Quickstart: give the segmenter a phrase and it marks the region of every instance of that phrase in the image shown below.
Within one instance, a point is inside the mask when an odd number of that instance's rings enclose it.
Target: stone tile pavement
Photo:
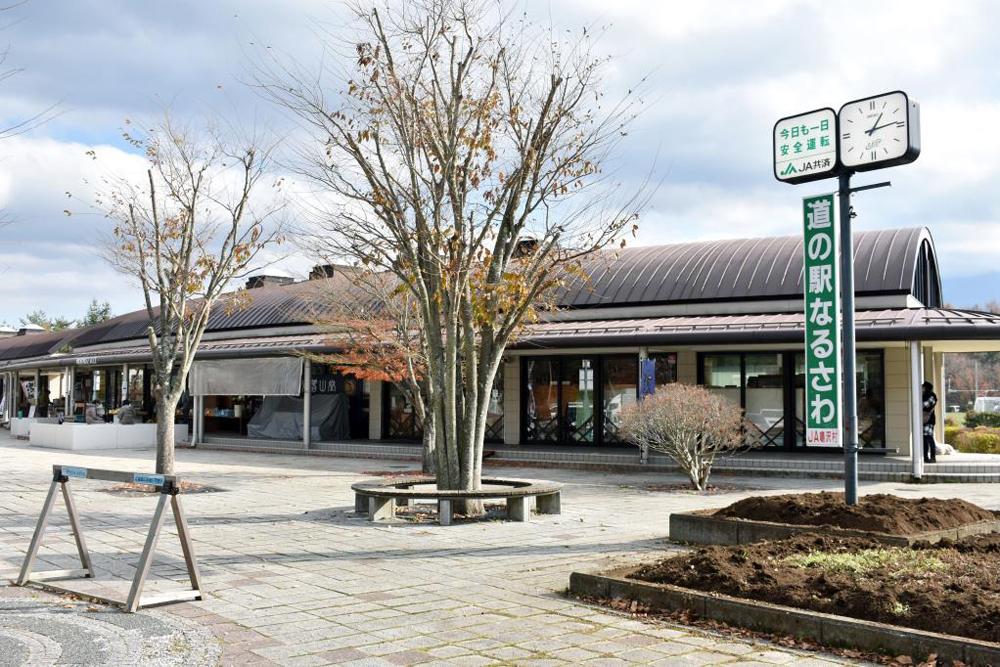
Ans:
[[[822,664],[843,663],[839,657],[738,640],[676,625],[643,622],[563,597],[570,571],[603,569],[666,552],[666,523],[669,512],[725,505],[748,494],[837,487],[837,481],[776,478],[718,478],[749,490],[706,497],[657,490],[656,486],[681,481],[669,475],[491,468],[491,473],[552,479],[566,483],[562,516],[536,516],[530,523],[480,522],[441,527],[434,524],[374,525],[354,515],[350,484],[378,472],[411,470],[411,463],[191,450],[179,450],[177,472],[185,478],[222,488],[224,492],[185,495],[184,499],[208,596],[205,601],[168,606],[140,613],[183,634],[201,630],[218,642],[222,665],[591,665]],[[54,464],[152,471],[149,452],[70,453],[29,447],[0,434],[0,574],[6,580],[15,574],[28,543]],[[124,591],[135,565],[156,498],[116,496],[101,490],[111,485],[99,482],[73,482],[87,540],[99,572],[98,582],[79,582],[79,588]],[[1000,509],[995,484],[917,486],[865,483],[864,492],[894,492],[904,495],[958,496]],[[60,500],[41,554],[40,568],[73,568],[74,548]],[[154,590],[184,579],[184,567],[175,533],[169,530],[162,537],[151,584]],[[17,642],[8,617],[0,613],[0,665],[4,665],[3,641]],[[0,587],[0,604],[24,598],[28,592]],[[215,652],[205,651],[183,664],[215,664]],[[62,600],[48,594],[30,593],[39,604]],[[46,664],[69,664],[57,656]]]

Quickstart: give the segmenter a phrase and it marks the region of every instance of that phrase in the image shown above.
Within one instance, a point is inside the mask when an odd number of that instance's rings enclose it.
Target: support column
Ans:
[[[75,366],[70,366],[68,370],[67,404],[66,411],[66,417],[68,421],[73,421],[73,416],[75,404]]]
[[[935,386],[939,399],[937,408],[936,437],[938,441],[943,442],[945,441],[944,431],[945,427],[945,420],[947,416],[947,399],[946,378],[943,353],[935,352],[934,357],[935,376],[933,382]]]
[[[203,407],[204,397],[199,395],[194,397],[193,427],[192,432],[193,445],[198,445],[203,444],[204,434],[204,409]]]
[[[638,352],[638,358],[639,376],[637,379],[638,385],[637,400],[643,400],[642,389],[643,385],[642,378],[644,362],[649,358],[648,353],[648,346],[640,346]],[[644,444],[640,448],[640,464],[644,465],[648,463],[648,446]]]
[[[311,360],[307,357],[304,362],[303,367],[304,376],[303,389],[303,430],[302,437],[305,450],[309,449],[311,445]]]
[[[122,369],[122,381],[120,389],[120,396],[119,403],[124,405],[124,401],[128,399],[129,377],[129,364],[123,364]]]
[[[910,384],[911,475],[915,479],[921,479],[924,471],[923,458],[922,425],[922,401],[923,363],[920,341],[909,341]]]

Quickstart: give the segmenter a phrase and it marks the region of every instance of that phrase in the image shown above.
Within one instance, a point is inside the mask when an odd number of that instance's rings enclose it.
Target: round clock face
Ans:
[[[864,166],[900,158],[909,151],[908,100],[904,93],[897,92],[846,104],[839,113],[840,148],[841,161],[847,167]]]

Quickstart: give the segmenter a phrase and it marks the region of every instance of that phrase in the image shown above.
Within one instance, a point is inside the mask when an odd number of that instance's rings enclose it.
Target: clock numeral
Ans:
[[[897,121],[896,124],[897,127],[901,128],[905,126],[905,122],[903,121]]]
[[[870,103],[870,110],[874,111],[876,106],[876,101],[874,100],[873,99]]]
[[[843,139],[849,139],[851,135],[851,133],[847,132],[849,133],[843,133],[842,136]]]
[[[877,152],[874,150],[872,150],[870,154],[870,158],[871,160],[875,160],[877,156]]]

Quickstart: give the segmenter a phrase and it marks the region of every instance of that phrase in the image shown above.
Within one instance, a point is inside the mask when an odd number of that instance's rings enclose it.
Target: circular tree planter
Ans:
[[[455,502],[467,500],[505,499],[508,519],[514,521],[528,521],[531,513],[531,499],[535,501],[535,511],[540,514],[559,514],[561,510],[560,500],[562,485],[552,481],[493,477],[482,479],[483,488],[476,491],[437,489],[435,476],[419,475],[356,483],[351,486],[355,494],[355,511],[360,514],[367,514],[370,521],[386,521],[394,518],[396,506],[407,506],[415,500],[432,500],[437,502],[439,524],[450,525],[453,519]],[[430,486],[435,488],[413,488]]]

